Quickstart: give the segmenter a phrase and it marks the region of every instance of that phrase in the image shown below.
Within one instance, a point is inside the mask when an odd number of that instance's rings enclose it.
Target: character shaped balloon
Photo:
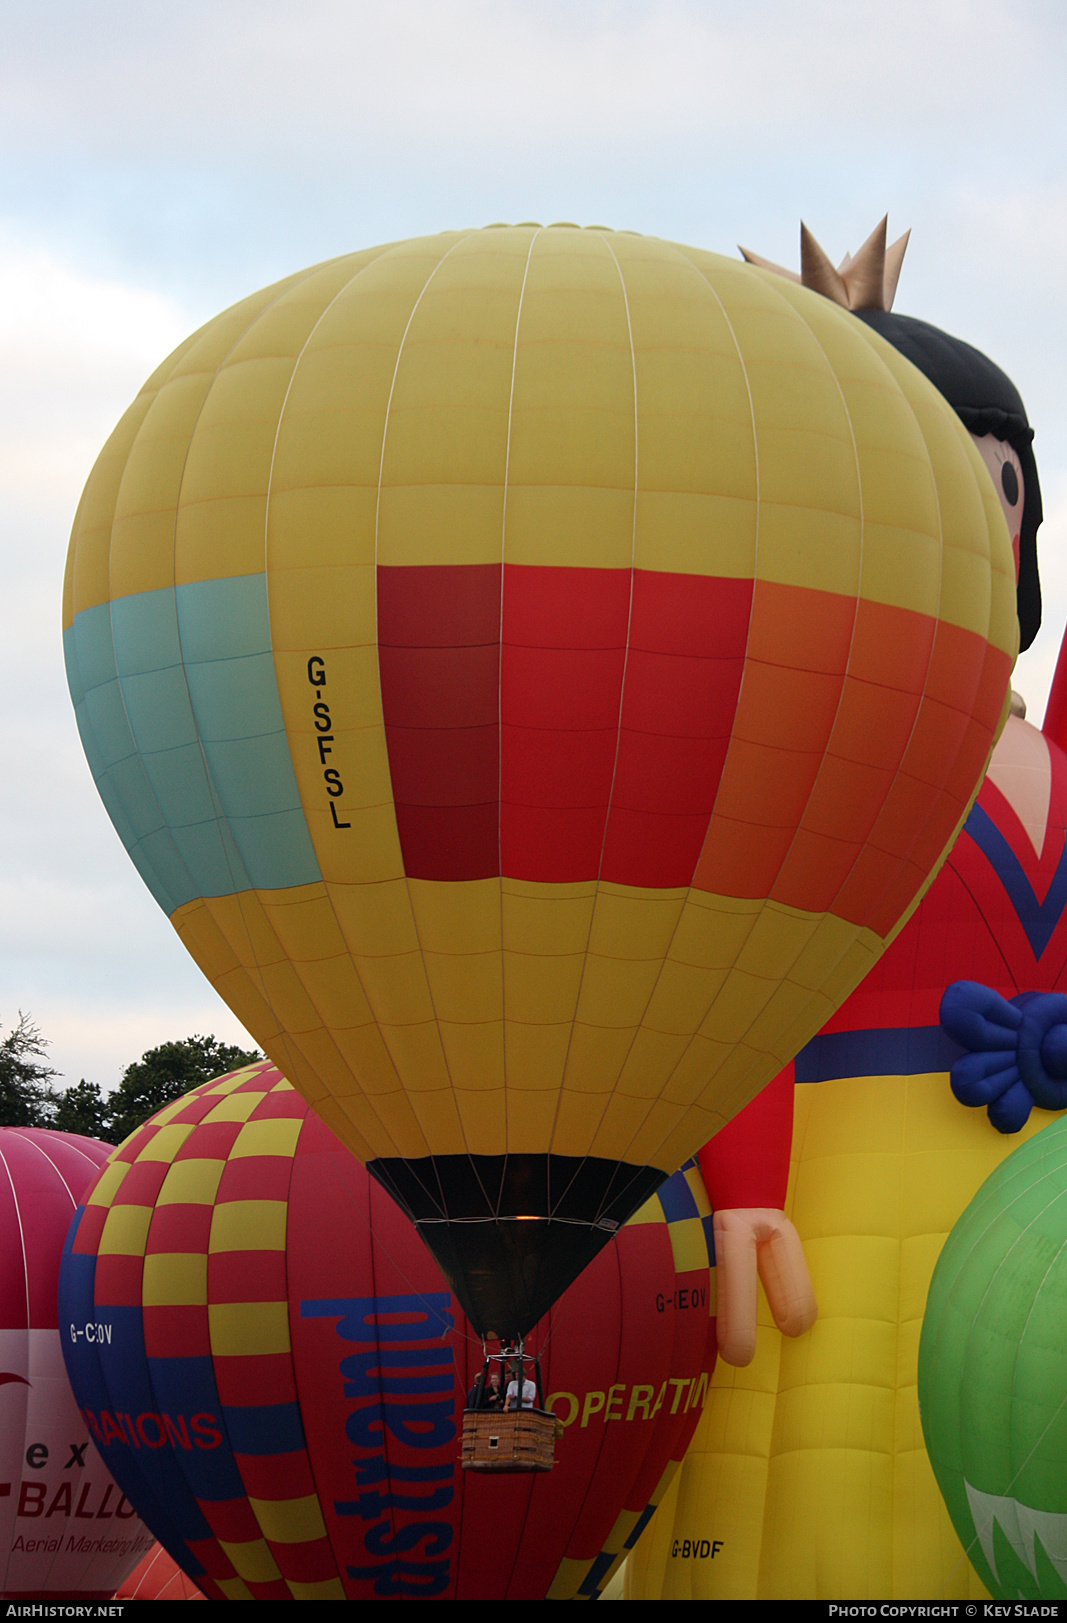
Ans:
[[[69,677],[84,744],[102,797],[138,868],[198,963],[277,1065],[414,1218],[479,1331],[521,1335],[650,1193],[770,1079],[858,981],[915,902],[967,811],[1003,716],[1017,638],[1011,541],[976,448],[945,400],[895,350],[843,310],[758,268],[631,233],[525,226],[445,234],[338,258],[258,293],[195,333],[150,379],[100,455],[74,522],[64,601]]]
[[[910,231],[887,247],[887,218],[883,218],[854,257],[848,254],[837,269],[806,226],[801,223],[801,271],[798,275],[742,248],[745,260],[808,287],[850,311],[891,344],[934,383],[968,429],[992,479],[1007,522],[1015,562],[1021,651],[1029,649],[1041,625],[1041,596],[1036,539],[1043,515],[1038,473],[1032,445],[1034,435],[1021,396],[1013,381],[981,351],[924,321],[901,314],[892,308]]]
[[[629,1569],[633,1596],[712,1599],[854,1597],[978,1599],[982,1592],[952,1530],[923,1447],[916,1396],[917,1335],[940,1244],[982,1182],[1013,1148],[982,1109],[967,1110],[954,1098],[948,1070],[960,1052],[938,1021],[947,983],[981,981],[997,999],[1067,989],[1067,759],[1064,734],[1046,717],[1043,732],[1023,718],[1017,696],[980,794],[940,875],[878,965],[797,1058],[792,1066],[701,1155],[715,1206],[785,1206],[803,1241],[819,1302],[820,1324],[804,1346],[783,1342],[765,1320],[751,1372],[719,1371],[704,1425],[689,1452],[671,1521],[661,1517]],[[806,232],[802,240],[803,275],[809,285],[852,306],[855,317],[883,333],[928,373],[987,451],[994,433],[993,486],[1019,545],[1018,613],[1024,646],[1036,631],[1040,605],[1034,540],[1042,505],[1026,416],[1016,387],[986,356],[924,323],[888,311],[904,240],[886,250],[884,220],[860,253],[836,271]],[[672,1547],[711,1536],[725,1540],[718,1560],[688,1566],[672,1558]],[[734,1417],[748,1404],[752,1418],[739,1447]],[[1037,1108],[1022,1131],[1035,1133],[1051,1119]]]

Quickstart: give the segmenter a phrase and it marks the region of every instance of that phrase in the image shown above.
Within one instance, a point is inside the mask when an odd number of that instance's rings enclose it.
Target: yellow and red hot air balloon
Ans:
[[[632,233],[526,226],[444,234],[335,259],[256,294],[194,334],[150,379],[100,455],[75,518],[64,599],[68,670],[83,740],[102,797],[134,861],[194,957],[267,1053],[413,1215],[479,1331],[521,1334],[648,1194],[772,1077],[856,984],[919,895],[966,813],[1002,718],[1017,640],[1011,548],[993,490],[963,425],[923,377],[849,313],[760,269]]]

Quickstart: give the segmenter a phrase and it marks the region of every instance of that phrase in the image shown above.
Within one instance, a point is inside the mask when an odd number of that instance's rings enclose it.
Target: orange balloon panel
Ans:
[[[965,814],[999,724],[1017,639],[1011,547],[989,476],[960,422],[929,383],[851,314],[754,267],[625,232],[522,227],[445,234],[333,260],[252,297],[196,333],[149,381],[100,456],[74,523],[64,615],[71,686],[95,780],[129,852],[196,960],[272,1058],[422,1223],[553,1215],[567,1256],[619,1221],[773,1075],[859,980],[918,895]]]

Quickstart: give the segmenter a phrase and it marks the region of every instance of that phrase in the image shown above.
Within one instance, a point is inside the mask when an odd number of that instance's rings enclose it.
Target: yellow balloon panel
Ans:
[[[998,505],[962,425],[926,381],[848,312],[752,267],[655,239],[597,229],[514,227],[444,234],[334,260],[257,295],[211,322],[155,373],[93,470],[72,536],[64,621],[70,677],[86,751],[109,812],[146,881],[215,985],[308,1098],[337,1100],[331,1122],[363,1156],[551,1154],[670,1171],[743,1105],[855,984],[921,891],[966,810],[998,729],[1016,640],[1012,557]]]

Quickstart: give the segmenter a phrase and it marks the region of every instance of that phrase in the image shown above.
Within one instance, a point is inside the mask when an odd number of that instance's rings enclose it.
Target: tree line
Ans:
[[[76,1133],[117,1145],[159,1109],[201,1083],[264,1058],[258,1050],[247,1051],[209,1036],[196,1035],[151,1049],[124,1069],[120,1083],[110,1094],[103,1094],[98,1084],[83,1079],[64,1090],[55,1086],[58,1073],[46,1063],[48,1043],[30,1017],[20,1013],[18,1022],[0,1041],[0,1125],[41,1127]]]

